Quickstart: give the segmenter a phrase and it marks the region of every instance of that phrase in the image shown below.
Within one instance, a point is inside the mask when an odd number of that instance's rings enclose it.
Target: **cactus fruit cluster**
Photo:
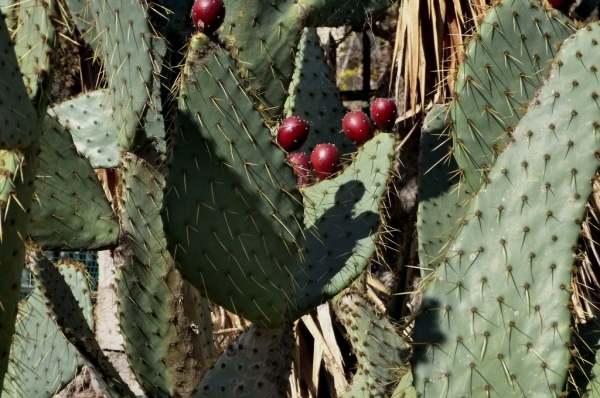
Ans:
[[[390,245],[383,231],[390,231],[395,191],[398,144],[393,130],[398,114],[394,100],[374,99],[370,114],[345,111],[315,28],[362,25],[392,5],[386,0],[288,0],[276,2],[217,0],[139,2],[134,0],[4,0],[0,22],[0,176],[0,385],[3,397],[52,397],[87,363],[109,398],[135,396],[104,354],[93,334],[93,308],[84,272],[79,264],[51,264],[41,250],[112,250],[116,261],[115,306],[129,368],[145,394],[152,397],[286,396],[296,338],[293,323],[330,299],[358,364],[344,397],[491,396],[592,396],[596,389],[596,335],[572,324],[574,256],[599,160],[600,23],[576,20],[598,1],[503,0],[490,6],[465,49],[450,102],[429,107],[422,128],[416,242],[422,289],[420,309],[403,328],[383,310],[368,288],[368,274]],[[102,69],[93,89],[58,104],[50,99],[59,31],[64,28],[77,33]],[[215,358],[210,302],[253,322],[219,358]],[[24,263],[30,264],[37,288],[24,303],[19,304],[19,282]],[[102,185],[98,168],[114,178],[115,184]],[[406,276],[406,267],[395,268],[396,280]]]

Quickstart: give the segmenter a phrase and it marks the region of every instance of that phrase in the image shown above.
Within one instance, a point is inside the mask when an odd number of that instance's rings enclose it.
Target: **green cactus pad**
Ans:
[[[209,365],[209,360],[213,354],[212,323],[208,302],[183,281],[166,247],[162,223],[159,212],[163,197],[164,180],[161,174],[145,161],[128,153],[123,159],[121,221],[125,236],[117,251],[123,258],[117,273],[117,301],[121,329],[130,366],[147,395],[154,397],[191,396],[200,382],[201,371]],[[180,302],[179,297],[185,297],[187,302]]]
[[[288,89],[294,69],[294,57],[295,49],[299,41],[303,27],[302,22],[299,17],[301,11],[296,3],[291,0],[286,0],[269,3],[255,1],[232,1],[226,3],[226,13],[220,37],[224,45],[235,58],[237,65],[233,70],[241,69],[243,79],[238,78],[241,84],[247,84],[250,88],[249,97],[256,101],[265,119],[271,121],[282,113]]]
[[[335,87],[335,82],[331,69],[327,63],[320,44],[320,40],[315,28],[306,28],[303,32],[296,58],[295,69],[289,89],[290,95],[286,101],[285,106],[286,116],[297,116],[309,122],[311,129],[307,140],[299,150],[310,154],[316,145],[325,142],[335,144],[343,158],[355,151],[355,146],[345,135],[342,131],[342,121],[345,115],[344,106]]]
[[[387,183],[390,178],[394,150],[395,136],[389,133],[380,133],[363,145],[355,155],[351,164],[339,175],[332,179],[322,181],[303,190],[305,209],[306,241],[302,261],[294,270],[294,282],[292,288],[296,297],[294,303],[301,314],[315,307],[325,299],[333,297],[350,284],[365,268],[375,253],[378,236],[380,217],[379,213],[381,204],[387,193]]]
[[[78,155],[73,144],[71,137],[61,124],[51,117],[47,116],[40,142],[39,167],[35,184],[34,199],[31,214],[31,237],[41,248],[59,250],[73,250],[80,249],[91,250],[114,245],[118,239],[119,228],[110,204],[106,198],[102,186],[89,162]]]
[[[261,328],[253,325],[237,337],[221,356],[212,369],[203,379],[194,398],[231,397],[237,396],[260,397],[284,397],[289,389],[289,376],[293,359],[294,337],[292,325],[287,322],[271,330]]]
[[[413,378],[412,371],[409,370],[400,380],[396,388],[392,394],[392,398],[417,398],[417,392],[413,385]]]
[[[161,80],[160,75],[165,70],[162,59],[167,52],[167,45],[164,39],[153,43],[157,57],[160,56],[160,66],[156,66],[155,71],[156,75],[153,81],[153,90],[151,93],[152,98],[151,105],[146,113],[144,121],[144,130],[147,138],[151,143],[155,151],[162,157],[167,153],[166,134],[165,122],[162,111],[163,106],[161,98]]]
[[[95,49],[96,56],[101,57],[106,70],[108,86],[107,104],[110,108],[110,118],[104,121],[103,127],[107,129],[115,129],[121,149],[127,151],[134,149],[138,143],[136,133],[143,125],[143,119],[149,107],[154,107],[152,94],[154,62],[160,62],[160,58],[155,51],[155,41],[160,41],[148,20],[148,3],[133,0],[105,0],[91,2],[85,5],[80,2],[73,1],[70,8],[72,13],[81,16],[82,13],[89,12],[93,18],[93,28],[86,31],[84,37]]]
[[[430,274],[444,257],[460,227],[461,219],[465,216],[472,193],[465,182],[460,183],[460,176],[457,171],[458,167],[449,149],[452,145],[450,130],[450,121],[448,113],[448,107],[444,105],[436,105],[428,112],[422,128],[420,161],[419,168],[419,200],[417,212],[418,250],[421,276],[425,277]]]
[[[574,22],[555,10],[546,10],[539,0],[506,0],[487,10],[485,18],[467,46],[464,60],[459,68],[454,89],[455,93],[451,106],[451,117],[453,121],[454,155],[472,189],[478,188],[485,180],[482,173],[487,171],[509,140],[514,129],[529,103],[542,83],[543,76],[556,52],[556,47],[574,32]]]
[[[207,38],[201,34],[192,43],[181,88],[176,128],[178,133],[174,138],[172,155],[166,184],[163,217],[169,250],[181,268],[183,276],[211,300],[240,315],[264,325],[275,325],[283,321],[286,296],[290,278],[287,269],[295,260],[301,234],[302,204],[291,168],[285,162],[285,153],[274,144],[260,114],[254,107],[243,87],[235,66],[228,54],[209,43],[201,43]],[[219,284],[210,282],[219,279]]]
[[[21,278],[23,267],[25,263],[25,243],[24,238],[27,234],[30,205],[34,180],[37,149],[35,145],[25,151],[12,151],[0,150],[0,275],[3,275],[0,279],[0,392],[2,388],[1,384],[7,369],[9,356],[13,335],[21,285]]]
[[[600,151],[598,105],[600,82],[595,76],[600,57],[596,47],[600,41],[600,25],[594,22],[563,43],[544,85],[514,132],[515,139],[498,159],[489,176],[489,184],[472,201],[467,218],[448,253],[448,260],[435,271],[435,279],[426,288],[413,334],[416,346],[412,362],[415,387],[426,396],[484,396],[488,393],[497,395],[558,396],[564,386],[571,354],[570,301],[571,273],[587,199],[593,190],[590,181],[596,173]]]
[[[389,397],[394,390],[399,378],[407,371],[406,365],[410,356],[410,349],[389,320],[383,315],[377,312],[370,300],[366,298],[365,278],[361,277],[353,286],[334,300],[336,313],[344,326],[351,345],[358,362],[357,369],[349,390],[343,394],[343,398],[376,397]]]
[[[381,14],[392,4],[390,0],[360,0],[356,1],[340,0],[335,1],[329,0],[300,0],[298,3],[306,19],[306,23],[311,26],[334,27],[348,25],[361,27]]]
[[[112,398],[135,397],[103,352],[99,346],[66,280],[55,266],[40,252],[32,253],[31,261],[33,274],[36,286],[43,296],[50,316],[55,322],[63,334],[92,368],[96,375],[96,378],[107,396]]]
[[[0,103],[2,107],[2,112],[0,118],[0,148],[22,148],[27,146],[36,138],[34,134],[37,132],[35,125],[37,118],[36,112],[30,100],[27,92],[22,82],[23,80],[9,31],[4,17],[0,14],[0,51],[3,61],[0,65],[0,76]]]
[[[55,22],[61,14],[56,0],[24,0],[19,3],[19,13],[15,36],[15,51],[28,95],[37,110],[38,116],[31,119],[35,121],[44,117],[49,99],[50,86],[52,82],[52,63],[55,51],[57,25],[56,27]],[[20,145],[24,147],[40,136],[32,134],[22,141]],[[20,84],[10,88],[17,89]]]
[[[120,157],[120,148],[117,142],[117,130],[106,128],[105,123],[109,116],[109,112],[106,102],[106,90],[96,90],[63,102],[49,109],[49,114],[57,119],[71,135],[74,143],[80,155],[87,159],[93,168],[112,168],[118,166]]]
[[[75,376],[83,365],[84,361],[77,351],[62,334],[47,312],[44,299],[38,289],[34,289],[24,302],[19,311],[16,328],[15,338],[11,351],[11,359],[5,381],[3,395],[9,398],[29,397],[44,398],[50,398],[65,387]],[[88,277],[83,264],[70,264],[60,265],[60,272],[71,289],[91,329],[94,325],[93,317],[94,313],[90,293]]]

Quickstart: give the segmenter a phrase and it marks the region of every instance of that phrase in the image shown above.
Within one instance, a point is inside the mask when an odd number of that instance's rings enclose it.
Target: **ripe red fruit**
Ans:
[[[193,6],[192,12],[192,16],[194,24],[201,33],[210,34],[217,30],[221,25],[224,19],[225,13],[225,8],[223,0],[196,0]]]
[[[311,178],[310,164],[308,156],[302,152],[298,152],[289,155],[287,159],[288,163],[292,165],[294,174],[298,177],[298,185],[301,186],[308,184],[310,182]]]
[[[317,177],[320,179],[326,179],[338,171],[340,162],[338,148],[332,144],[319,144],[314,149],[311,155],[311,164],[316,173]]]
[[[377,98],[373,103],[371,109],[371,118],[377,127],[382,130],[386,131],[390,131],[393,127],[395,123],[397,116],[397,108],[395,102],[391,99]]]
[[[360,111],[354,111],[347,114],[344,118],[342,124],[343,131],[350,140],[357,144],[361,144],[373,137],[373,133],[371,123],[367,115]]]
[[[291,151],[300,147],[307,139],[309,131],[309,126],[308,122],[296,116],[292,116],[285,119],[281,124],[278,131],[277,141],[282,148],[287,151]]]
[[[298,152],[289,155],[287,161],[292,165],[294,174],[297,176],[304,176],[310,173],[310,164],[308,156],[302,152]]]

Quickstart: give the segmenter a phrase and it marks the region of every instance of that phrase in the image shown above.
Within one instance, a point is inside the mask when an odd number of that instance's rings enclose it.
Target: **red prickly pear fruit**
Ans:
[[[305,176],[310,174],[310,164],[308,156],[302,152],[298,152],[289,155],[287,159],[288,163],[292,164],[294,174],[297,176]]]
[[[317,177],[320,179],[325,179],[331,176],[338,171],[340,163],[338,148],[332,144],[319,144],[314,149],[311,155],[311,164],[316,173]]]
[[[308,176],[298,176],[297,185],[299,186],[303,186],[308,185],[311,181],[310,175],[306,175]]]
[[[192,12],[192,16],[194,24],[201,33],[210,34],[216,31],[221,25],[224,19],[225,13],[225,8],[223,0],[196,0],[193,6]]]
[[[397,117],[397,108],[395,102],[391,99],[377,98],[373,103],[371,109],[371,118],[375,124],[380,130],[389,131],[394,127],[395,121]]]
[[[358,111],[354,111],[347,114],[344,118],[342,124],[343,131],[350,140],[357,144],[361,144],[373,137],[373,133],[371,123],[368,117],[364,112]]]
[[[554,8],[561,11],[568,11],[573,3],[576,1],[574,0],[548,0],[548,3]]]
[[[292,116],[285,119],[281,124],[278,131],[277,141],[282,148],[288,152],[299,148],[307,139],[309,131],[309,126],[308,122],[296,116]]]
[[[289,155],[287,159],[288,163],[292,165],[294,174],[298,177],[298,186],[303,186],[308,184],[311,180],[311,175],[309,158],[306,154],[302,152],[298,152]]]

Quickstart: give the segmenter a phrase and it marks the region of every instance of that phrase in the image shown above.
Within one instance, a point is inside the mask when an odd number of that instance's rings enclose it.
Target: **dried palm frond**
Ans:
[[[393,59],[393,65],[396,75],[396,85],[395,89],[396,99],[405,103],[405,110],[414,114],[425,105],[429,98],[439,103],[451,93],[454,73],[464,52],[465,39],[487,9],[485,0],[403,0],[400,6]]]
[[[586,218],[582,224],[581,239],[582,247],[579,247],[576,257],[578,262],[573,269],[572,296],[574,319],[576,323],[584,323],[600,313],[600,269],[600,176],[597,175],[593,182],[593,193],[586,206]]]
[[[211,307],[215,353],[214,357],[217,358],[233,341],[240,333],[250,327],[250,322],[226,310],[217,304],[211,303]]]

